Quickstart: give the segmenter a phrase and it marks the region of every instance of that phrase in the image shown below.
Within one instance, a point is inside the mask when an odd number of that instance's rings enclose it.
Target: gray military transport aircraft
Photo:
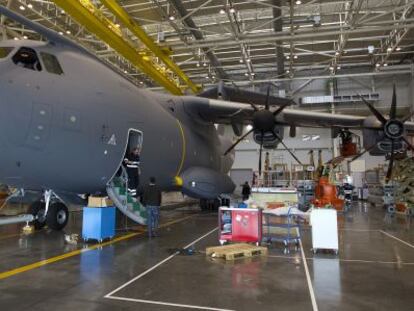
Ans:
[[[285,108],[291,104],[292,100],[233,89],[222,84],[197,96],[175,96],[153,93],[138,87],[82,47],[67,38],[0,5],[0,13],[39,33],[47,42],[24,40],[0,41],[0,149],[0,182],[17,189],[34,190],[42,194],[40,199],[31,205],[29,214],[9,220],[8,223],[20,221],[34,221],[38,228],[47,223],[51,229],[62,229],[66,224],[69,213],[62,198],[69,194],[108,193],[120,210],[135,221],[145,224],[145,217],[138,202],[127,197],[115,180],[125,155],[131,147],[141,146],[141,183],[146,183],[150,176],[155,176],[163,191],[180,190],[189,196],[203,200],[214,199],[233,192],[235,187],[228,175],[234,159],[234,146],[252,131],[255,141],[262,147],[275,147],[279,142],[289,151],[282,141],[285,126],[289,126],[294,136],[296,126],[307,127],[358,128],[363,130],[365,152],[377,154],[391,154],[392,162],[394,153],[412,147],[404,135],[414,131],[414,123],[396,118],[396,98],[394,94],[390,115],[385,117],[363,98],[374,116],[367,117],[303,111]],[[231,124],[236,135],[241,137],[243,124],[252,124],[252,130],[244,135],[234,145],[220,134],[214,124]]]

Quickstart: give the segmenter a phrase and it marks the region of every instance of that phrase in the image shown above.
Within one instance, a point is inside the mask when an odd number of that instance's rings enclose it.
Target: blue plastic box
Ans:
[[[115,235],[115,207],[104,207],[100,208],[96,207],[83,207],[83,215],[82,238],[85,240],[93,239],[101,242],[107,238],[113,238]]]

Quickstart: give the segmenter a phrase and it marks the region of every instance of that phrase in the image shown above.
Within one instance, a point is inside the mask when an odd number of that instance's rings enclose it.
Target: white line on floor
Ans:
[[[128,298],[122,297],[112,296],[110,297],[105,297],[111,299],[118,300],[134,302],[160,305],[177,307],[195,309],[205,310],[222,311],[234,311],[234,310],[209,307],[192,305],[181,304],[171,303],[159,301],[144,300],[140,299]]]
[[[414,248],[414,245],[411,244],[394,236],[382,230],[378,230],[382,233],[406,245],[412,248]]]
[[[313,287],[311,280],[307,263],[303,247],[301,239],[299,239],[299,243],[304,267],[310,295],[313,309],[313,311],[318,311],[318,307]],[[300,229],[296,228],[298,237],[300,235],[299,230]]]
[[[112,295],[129,285],[157,268],[166,262],[170,260],[180,253],[177,252],[161,261],[152,267],[148,269],[134,278],[117,288],[105,296],[105,298],[111,298]],[[185,249],[188,248],[206,237],[217,230],[219,228],[215,228],[199,238],[184,247]]]

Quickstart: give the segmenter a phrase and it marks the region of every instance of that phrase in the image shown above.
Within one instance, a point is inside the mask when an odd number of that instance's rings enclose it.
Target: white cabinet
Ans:
[[[315,209],[311,211],[310,221],[312,228],[312,243],[313,251],[315,252],[319,249],[333,249],[337,254],[338,250],[338,238],[337,215],[337,211],[333,209]]]

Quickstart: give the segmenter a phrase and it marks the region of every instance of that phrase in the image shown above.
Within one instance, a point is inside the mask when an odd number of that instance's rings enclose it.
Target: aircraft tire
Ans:
[[[50,205],[48,212],[46,216],[46,222],[49,228],[53,230],[57,230],[58,231],[63,229],[66,225],[68,221],[69,217],[69,213],[68,209],[65,204],[64,204],[60,202],[57,202]]]
[[[28,213],[31,214],[36,217],[37,215],[37,219],[35,219],[32,223],[32,224],[36,230],[39,230],[43,228],[46,224],[46,217],[44,216],[45,208],[45,203],[44,203],[40,201],[35,201],[29,206]]]

